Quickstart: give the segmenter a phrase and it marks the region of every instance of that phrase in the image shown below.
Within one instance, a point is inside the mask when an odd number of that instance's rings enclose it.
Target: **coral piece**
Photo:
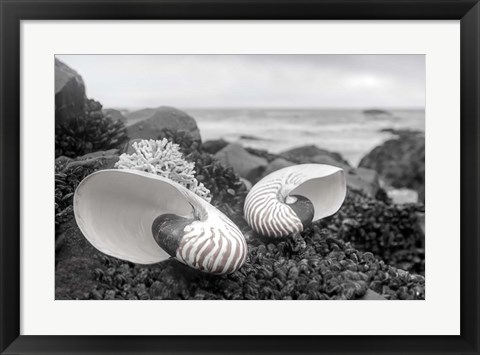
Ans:
[[[143,140],[139,142],[134,142],[132,146],[136,152],[129,154],[122,154],[119,160],[115,165],[116,168],[123,169],[130,169],[143,171],[158,175],[172,180],[187,188],[208,202],[211,201],[210,191],[200,182],[195,178],[195,163],[186,161],[179,149],[179,145],[170,142],[165,138],[161,140]]]

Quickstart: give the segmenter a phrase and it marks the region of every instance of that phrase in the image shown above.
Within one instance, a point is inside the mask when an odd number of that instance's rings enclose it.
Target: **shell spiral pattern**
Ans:
[[[187,265],[200,271],[215,274],[228,274],[236,271],[242,266],[246,259],[247,253],[247,246],[244,238],[239,229],[226,217],[218,216],[222,223],[222,228],[219,228],[207,222],[199,221],[195,221],[184,228],[186,233],[182,239],[177,250],[176,258]]]
[[[303,225],[300,219],[291,208],[284,202],[288,194],[289,187],[295,186],[303,181],[303,176],[298,173],[290,173],[278,178],[268,181],[263,184],[259,184],[255,185],[247,196],[244,207],[245,217],[248,223],[254,231],[260,234],[272,237],[282,237],[303,230]]]
[[[258,182],[250,191],[245,199],[244,214],[246,221],[255,232],[261,235],[275,238],[288,236],[293,233],[300,232],[313,221],[332,215],[341,207],[346,195],[346,184],[345,175],[342,169],[337,167],[323,164],[300,164],[278,170],[268,175]]]

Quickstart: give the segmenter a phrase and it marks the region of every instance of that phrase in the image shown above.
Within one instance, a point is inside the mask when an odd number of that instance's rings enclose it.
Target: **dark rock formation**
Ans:
[[[280,157],[279,157],[269,163],[262,175],[263,176],[265,176],[273,172],[290,166],[295,165],[296,164],[284,158]]]
[[[159,108],[146,108],[144,109],[143,109],[126,113],[125,115],[128,120],[134,123],[143,120],[150,118],[151,118],[158,109]]]
[[[206,152],[211,154],[215,154],[229,144],[230,143],[222,139],[218,139],[216,140],[211,140],[203,143],[202,145],[202,149]]]
[[[75,71],[56,58],[55,60],[55,119],[59,122],[68,122],[77,118],[84,114],[84,108],[86,100],[85,87],[82,77]]]
[[[125,123],[127,122],[127,118],[119,111],[115,109],[110,109],[103,109],[102,112],[105,116],[106,117],[108,117],[112,119],[112,121],[119,121],[123,123]]]
[[[143,139],[158,139],[164,130],[169,130],[173,132],[184,132],[197,141],[201,141],[200,133],[194,119],[186,113],[177,109],[170,107],[160,107],[151,112],[152,109],[146,109],[150,113],[145,118],[127,127],[127,134],[130,139],[142,138]],[[130,119],[130,115],[126,118]]]
[[[392,116],[392,114],[388,111],[380,109],[367,109],[363,111],[364,114],[368,116]]]
[[[97,101],[89,99],[85,96],[85,86],[80,75],[63,63],[56,59],[55,66],[55,157],[64,156],[73,158],[88,153],[100,150],[106,150],[118,147],[126,140],[125,127],[122,122],[113,120],[109,117],[105,117],[102,111],[102,105]]]
[[[215,158],[219,160],[223,164],[228,167],[232,167],[235,172],[240,176],[247,179],[253,183],[258,181],[266,167],[268,163],[266,159],[250,154],[240,145],[235,143],[231,143],[215,154]]]
[[[360,191],[368,196],[375,198],[381,189],[379,181],[378,175],[375,171],[371,169],[362,168],[353,169],[347,170],[346,178],[347,180],[347,186],[351,189],[358,191]]]
[[[403,187],[415,190],[419,193],[420,198],[424,197],[425,173],[425,138],[424,133],[404,130],[400,131],[392,131],[397,137],[387,141],[381,145],[375,148],[361,160],[359,166],[372,169],[378,172],[379,176],[384,180],[386,184],[396,188],[401,188]]]
[[[350,168],[349,164],[339,153],[333,152],[319,148],[313,145],[308,145],[296,148],[295,148],[279,154],[287,160],[298,162],[296,163],[312,163],[327,164],[344,168]]]

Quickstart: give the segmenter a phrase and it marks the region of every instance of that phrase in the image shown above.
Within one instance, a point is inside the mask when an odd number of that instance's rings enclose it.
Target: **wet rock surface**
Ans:
[[[59,60],[55,58],[55,115],[57,121],[64,122],[68,122],[83,114],[86,99],[85,86],[83,79],[77,72],[69,67]]]
[[[127,123],[127,118],[119,111],[115,109],[107,108],[109,109],[103,109],[102,111],[105,116],[111,118],[113,122],[114,121],[119,121],[125,123]]]
[[[206,152],[211,154],[215,154],[222,149],[226,147],[226,146],[230,143],[222,139],[217,139],[219,140],[211,140],[203,143],[202,145],[202,149]]]
[[[56,59],[55,64],[55,157],[64,156],[75,158],[85,154],[119,147],[127,140],[126,129],[122,121],[113,118],[102,111],[102,105],[97,101],[86,97],[85,90],[85,85],[80,75],[67,65]]]
[[[310,163],[327,164],[339,167],[345,169],[351,168],[350,167],[349,163],[338,153],[325,150],[313,145],[301,146],[303,147],[295,148],[279,154],[287,160],[298,162],[296,163]]]
[[[379,176],[389,185],[396,188],[407,188],[415,190],[419,193],[419,197],[424,203],[425,173],[425,138],[424,133],[420,132],[404,130],[385,130],[396,135],[396,137],[375,148],[360,161],[359,166],[372,169],[378,172]]]
[[[268,162],[265,158],[259,157],[249,153],[240,145],[235,143],[231,143],[216,153],[214,157],[227,167],[232,167],[239,176],[247,179],[253,183],[257,182],[267,166]]]
[[[139,138],[144,139],[158,139],[164,130],[169,130],[175,132],[183,132],[191,136],[191,138],[197,141],[201,141],[200,133],[194,119],[186,113],[180,110],[170,107],[159,107],[145,115],[145,118],[127,127],[127,134],[130,139],[135,139]]]

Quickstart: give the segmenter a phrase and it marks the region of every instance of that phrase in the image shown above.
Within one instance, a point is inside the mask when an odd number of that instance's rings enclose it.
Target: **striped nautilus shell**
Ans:
[[[296,232],[300,232],[312,222],[334,214],[341,207],[346,195],[346,184],[344,172],[341,168],[320,164],[302,164],[284,168],[269,174],[252,187],[245,200],[244,209],[245,218],[250,227],[258,234],[269,237],[284,237]]]
[[[234,272],[240,268],[246,260],[247,246],[243,235],[236,225],[216,208],[183,186],[166,178],[153,174],[135,170],[121,170],[114,169],[98,171],[88,176],[79,184],[74,197],[74,211],[77,224],[88,241],[100,251],[114,257],[140,264],[153,264],[173,257],[185,264],[200,271],[215,274],[225,274]]]

